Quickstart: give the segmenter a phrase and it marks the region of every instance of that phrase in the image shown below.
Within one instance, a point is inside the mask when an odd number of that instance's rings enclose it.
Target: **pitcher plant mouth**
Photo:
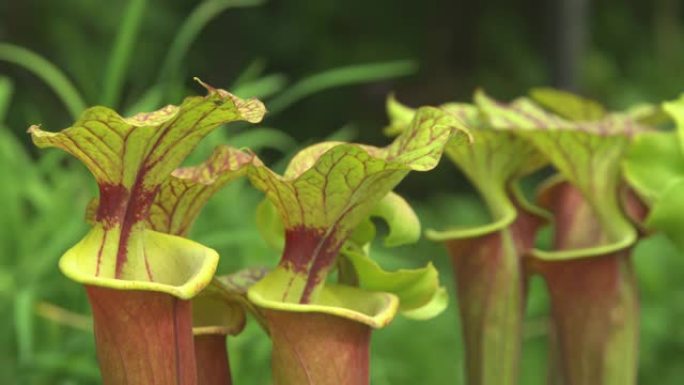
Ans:
[[[372,292],[357,288],[344,285],[326,284],[314,302],[306,304],[282,302],[282,292],[290,282],[291,273],[282,268],[277,268],[248,290],[247,296],[250,301],[260,308],[287,312],[304,313],[322,313],[351,320],[376,329],[388,325],[397,313],[399,306],[398,296],[390,293]]]
[[[141,232],[140,237],[145,239],[141,246],[146,257],[146,271],[154,271],[153,280],[133,279],[120,279],[97,276],[93,264],[94,256],[113,246],[108,240],[107,231],[100,226],[95,226],[82,240],[64,254],[59,263],[60,268],[65,275],[75,281],[87,285],[91,285],[119,290],[145,290],[169,294],[180,299],[188,300],[194,297],[211,282],[217,267],[219,258],[218,253],[214,250],[187,239],[146,229]]]

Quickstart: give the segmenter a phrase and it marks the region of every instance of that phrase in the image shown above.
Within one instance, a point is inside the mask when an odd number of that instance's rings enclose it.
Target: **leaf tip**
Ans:
[[[208,96],[216,95],[224,100],[230,100],[235,106],[239,112],[242,119],[250,123],[258,123],[262,121],[264,116],[267,112],[265,105],[259,100],[255,98],[250,98],[244,100],[223,89],[214,87],[204,82],[199,77],[193,77],[192,79],[208,91]]]
[[[193,81],[197,82],[199,84],[204,88],[210,93],[216,92],[216,88],[204,82],[198,77],[194,76],[196,77],[193,77]]]
[[[30,135],[32,140],[35,145],[41,148],[49,146],[48,136],[57,135],[54,133],[43,131],[39,125],[31,125],[26,132]]]

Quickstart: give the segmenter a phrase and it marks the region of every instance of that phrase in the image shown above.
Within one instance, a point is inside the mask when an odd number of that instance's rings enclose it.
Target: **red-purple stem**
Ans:
[[[525,300],[526,280],[522,264],[522,255],[531,248],[537,228],[542,223],[542,219],[521,209],[514,223],[503,229],[471,238],[455,239],[445,242],[452,259],[457,287],[463,338],[465,342],[466,358],[467,385],[498,385],[517,384],[518,371],[522,342],[522,326]]]
[[[118,290],[93,286],[85,286],[93,312],[95,337],[98,358],[104,385],[197,385],[197,371],[193,343],[191,306],[189,302],[164,293],[133,290]]]
[[[205,335],[196,335],[194,338],[196,361],[197,359],[198,385],[231,385],[232,381],[226,344],[226,336],[222,334],[209,334]]]
[[[552,313],[552,359],[558,360],[553,365],[560,372],[551,374],[550,380],[565,385],[633,385],[636,380],[638,349],[639,308],[637,286],[631,261],[631,246],[596,256],[564,260],[533,261],[532,268],[543,276],[550,293]],[[578,189],[565,182],[551,187],[544,195],[544,203],[554,214],[555,227],[554,248],[558,251],[600,246],[606,242],[608,237],[595,214]],[[637,202],[628,200],[622,205],[637,221],[644,212]]]
[[[303,313],[262,309],[266,318],[273,343],[272,366],[274,385],[369,385],[369,348],[371,329],[367,325],[344,318],[322,313]]]

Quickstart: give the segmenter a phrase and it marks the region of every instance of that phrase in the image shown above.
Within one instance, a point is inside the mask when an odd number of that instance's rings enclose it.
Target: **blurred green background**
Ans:
[[[468,99],[478,85],[499,98],[511,98],[534,86],[552,85],[578,91],[617,109],[641,101],[656,102],[676,96],[684,87],[684,7],[678,0],[634,1],[583,0],[395,1],[390,0],[304,1],[217,0],[189,1],[134,0],[105,2],[86,0],[0,0],[0,384],[99,384],[85,295],[81,287],[62,276],[57,269],[57,258],[87,231],[82,216],[87,201],[95,194],[95,184],[82,166],[57,150],[39,152],[31,146],[25,131],[29,124],[40,123],[50,131],[68,126],[83,106],[103,103],[128,114],[179,102],[184,95],[201,93],[192,76],[244,96],[260,96],[271,112],[261,127],[229,126],[210,136],[190,160],[203,159],[217,142],[252,147],[278,168],[301,146],[329,138],[385,144],[380,130],[386,122],[383,100],[392,91],[401,101],[413,105]],[[640,377],[641,384],[681,384],[684,377],[684,258],[666,241],[658,236],[638,244],[636,258],[642,302]],[[372,384],[462,384],[463,355],[454,298],[447,312],[426,323],[399,319],[373,336]],[[225,273],[250,264],[273,265],[279,256],[263,244],[254,227],[253,209],[262,197],[243,182],[232,184],[212,200],[195,226],[191,237],[218,250],[222,256],[220,271]],[[477,198],[457,170],[445,161],[434,173],[410,175],[398,189],[417,209],[426,228],[486,221]],[[535,278],[531,284],[521,385],[545,384],[547,299],[541,283]],[[235,384],[269,384],[269,342],[253,323],[241,336],[229,340]],[[377,257],[384,266],[417,266],[433,259],[453,293],[452,273],[442,246],[424,240],[413,246],[390,250],[376,249]]]

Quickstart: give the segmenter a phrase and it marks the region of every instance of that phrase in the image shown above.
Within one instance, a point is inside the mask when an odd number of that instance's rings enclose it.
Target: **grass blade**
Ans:
[[[268,103],[270,116],[279,112],[300,100],[315,93],[328,89],[347,85],[371,82],[376,81],[404,76],[414,73],[418,67],[413,61],[407,60],[394,61],[378,63],[355,65],[337,68],[329,70],[310,76],[299,81]]]
[[[181,63],[193,41],[195,40],[203,28],[214,18],[225,10],[232,7],[244,7],[255,6],[263,3],[263,0],[209,0],[203,2],[196,7],[188,17],[180,28],[171,45],[166,57],[163,62],[158,79],[160,83],[169,82],[173,76],[177,76]]]
[[[67,77],[53,64],[39,55],[29,50],[22,47],[7,43],[0,43],[0,60],[15,64],[31,72],[45,82],[57,95],[67,108],[72,117],[75,119],[80,115],[81,111],[85,109],[86,105],[78,91]]]
[[[5,121],[6,113],[9,107],[11,100],[13,92],[13,83],[9,78],[4,76],[0,76],[0,123],[3,123]]]
[[[123,21],[117,35],[110,55],[108,64],[105,71],[103,91],[101,103],[107,106],[115,107],[120,96],[125,74],[137,39],[145,9],[147,5],[147,0],[130,0],[128,6],[122,19]]]

